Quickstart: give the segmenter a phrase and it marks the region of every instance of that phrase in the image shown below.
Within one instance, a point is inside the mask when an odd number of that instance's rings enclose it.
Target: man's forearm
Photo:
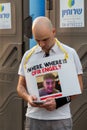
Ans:
[[[56,105],[56,109],[70,102],[71,102],[71,97],[69,96],[65,97],[64,97],[57,99],[55,99]]]
[[[17,89],[18,95],[26,101],[28,102],[29,95],[26,90],[21,84],[19,88],[18,86]]]

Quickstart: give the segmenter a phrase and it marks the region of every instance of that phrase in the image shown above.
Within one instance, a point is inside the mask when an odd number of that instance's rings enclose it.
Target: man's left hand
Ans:
[[[54,111],[52,110],[56,109],[56,103],[54,98],[47,98],[44,104],[39,106],[40,107],[47,109],[49,111]]]

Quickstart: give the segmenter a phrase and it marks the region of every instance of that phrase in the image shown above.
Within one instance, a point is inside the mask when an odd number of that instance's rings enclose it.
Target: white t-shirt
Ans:
[[[32,118],[36,119],[49,120],[55,120],[62,119],[71,118],[70,105],[69,107],[70,103],[68,103],[59,108],[52,111],[49,111],[43,108],[39,108],[33,107],[29,104],[28,103],[27,113],[26,111],[26,116]],[[75,50],[72,48],[68,46],[61,43],[64,49],[67,51],[68,55],[71,54],[72,54],[75,64],[77,75],[80,74],[84,73],[82,71],[82,66],[80,62],[79,58]],[[43,51],[41,48],[41,47],[38,46],[38,48],[36,48],[34,52],[29,59],[27,63],[28,64],[30,62],[35,60],[36,58],[38,63],[38,58],[41,59],[39,58],[44,58],[45,53]],[[25,78],[25,74],[24,67],[25,57],[28,55],[31,50],[31,49],[29,50],[25,53],[23,57],[20,65],[18,74],[24,76]],[[56,43],[51,49],[49,53],[50,55],[51,56],[60,54],[64,54],[63,53],[60,49]]]

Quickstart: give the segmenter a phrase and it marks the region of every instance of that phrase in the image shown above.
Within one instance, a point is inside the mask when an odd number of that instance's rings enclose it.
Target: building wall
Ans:
[[[59,40],[65,44],[69,45],[71,47],[75,48],[80,58],[83,68],[83,84],[84,86],[83,93],[76,98],[76,99],[72,101],[71,106],[71,110],[73,118],[73,124],[74,122],[73,129],[74,130],[86,130],[87,128],[87,123],[86,125],[87,119],[87,9],[86,11],[87,5],[87,1],[85,0],[81,0],[78,4],[82,5],[81,4],[82,1],[84,4],[83,8],[84,10],[84,27],[60,27],[60,22],[63,22],[60,19],[61,12],[60,8],[61,9],[60,5],[60,0],[53,0],[55,1],[50,0],[48,1],[46,1],[46,16],[50,18],[52,21],[54,26],[55,26],[57,34],[56,36]],[[74,0],[75,3],[74,3],[73,7],[69,7],[68,9],[76,9],[76,5],[75,5],[77,1]],[[69,2],[65,0],[63,0],[61,2]],[[70,12],[66,13],[69,17],[69,13]],[[80,8],[78,5],[77,9]],[[49,7],[51,4],[51,8]],[[70,17],[74,17],[72,16],[70,15]],[[64,3],[63,4],[64,7]],[[66,18],[68,18],[67,16]]]

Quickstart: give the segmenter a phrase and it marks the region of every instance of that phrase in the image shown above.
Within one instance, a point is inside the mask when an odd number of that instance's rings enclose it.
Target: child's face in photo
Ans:
[[[54,88],[55,88],[55,81],[52,79],[46,79],[43,83],[45,89],[48,94],[52,93]]]

